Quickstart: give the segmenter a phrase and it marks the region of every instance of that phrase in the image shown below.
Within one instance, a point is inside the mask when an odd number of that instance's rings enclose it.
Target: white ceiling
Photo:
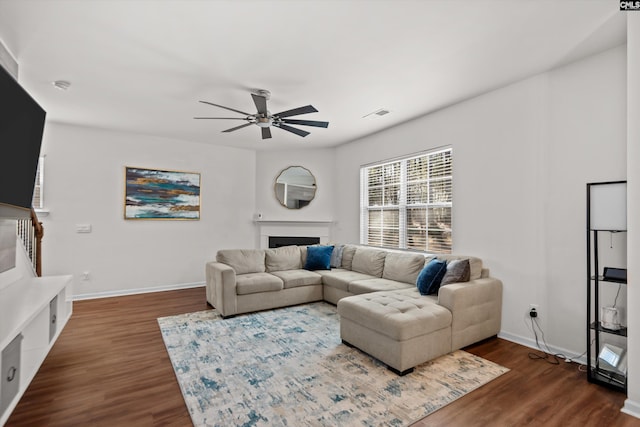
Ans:
[[[336,146],[601,50],[626,42],[626,17],[615,0],[468,0],[464,1],[396,0],[201,1],[85,0],[0,0],[0,38],[20,64],[20,81],[47,111],[49,120],[201,142],[262,150]],[[258,127],[250,126],[229,134],[220,132],[243,123],[235,120],[194,120],[193,116],[243,117],[238,114],[197,102],[203,100],[250,112],[256,111],[249,93],[253,87],[270,90],[269,111],[276,112],[311,104],[320,112],[294,118],[329,121],[329,129],[303,127],[312,133],[305,138],[274,128],[272,140],[262,141]],[[53,80],[68,80],[73,84],[66,93],[51,86]],[[382,108],[392,111],[386,116],[363,119],[365,115]]]

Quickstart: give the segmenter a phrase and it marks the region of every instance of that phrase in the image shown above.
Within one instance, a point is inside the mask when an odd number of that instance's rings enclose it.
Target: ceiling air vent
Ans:
[[[382,108],[372,112],[362,117],[363,118],[374,118],[378,116],[383,116],[390,113],[390,111]]]

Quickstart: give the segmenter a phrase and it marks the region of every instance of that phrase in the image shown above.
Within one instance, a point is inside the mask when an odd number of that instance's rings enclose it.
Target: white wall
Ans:
[[[71,274],[75,276],[74,294],[82,296],[107,295],[202,283],[205,262],[214,259],[216,251],[222,248],[252,246],[254,237],[252,214],[255,210],[255,155],[253,151],[173,140],[141,135],[49,123],[46,127],[42,150],[45,155],[45,205],[51,214],[41,218],[45,228],[43,244],[43,270],[46,275]],[[201,219],[197,221],[124,220],[124,180],[125,166],[201,172]],[[91,224],[92,232],[88,234],[75,233],[75,224]],[[88,281],[79,280],[84,271],[91,273]]]
[[[640,304],[640,291],[637,287],[640,283],[640,266],[636,261],[640,255],[640,167],[640,123],[638,119],[640,112],[640,82],[637,77],[640,73],[640,15],[633,13],[627,13],[627,46],[628,106],[627,116],[628,120],[627,148],[628,182],[627,218],[628,222],[628,272],[629,276],[628,295],[629,306],[635,309],[630,311],[628,318],[630,324],[636,326],[628,329],[628,385],[627,398],[623,411],[640,418],[640,312],[637,308]]]
[[[22,242],[19,237],[13,237],[16,243],[16,252],[14,255],[14,260],[15,264],[13,268],[4,271],[0,273],[0,290],[19,281],[30,279],[36,277],[35,271]],[[11,220],[7,220],[13,223],[15,228],[15,221]],[[7,221],[0,219],[0,221]]]
[[[446,145],[453,146],[454,176],[454,252],[479,256],[504,285],[502,336],[530,344],[533,337],[524,320],[530,302],[541,305],[541,320],[549,344],[574,355],[581,354],[586,348],[586,223],[586,183],[591,181],[625,179],[625,60],[626,50],[623,46],[556,70],[533,77],[338,148],[336,155],[336,218],[335,237],[336,241],[357,242],[359,225],[359,165]]]
[[[262,213],[264,220],[332,220],[334,213],[333,194],[335,190],[334,179],[334,149],[316,149],[276,151],[261,151],[256,154],[256,213]],[[302,166],[308,169],[315,176],[317,189],[315,198],[309,205],[297,210],[286,209],[275,198],[274,187],[275,180],[281,171],[289,166]]]
[[[544,229],[546,271],[544,281],[547,297],[544,303],[548,308],[546,335],[548,341],[581,354],[586,348],[585,322],[586,282],[586,182],[626,180],[626,45],[549,73],[549,138],[545,146],[545,186],[543,194],[545,224]],[[625,267],[626,251],[626,234],[606,236],[600,246],[601,266]],[[612,306],[617,285],[603,287],[602,301]],[[618,261],[610,252],[619,254]],[[622,286],[623,293],[626,298],[626,287]]]

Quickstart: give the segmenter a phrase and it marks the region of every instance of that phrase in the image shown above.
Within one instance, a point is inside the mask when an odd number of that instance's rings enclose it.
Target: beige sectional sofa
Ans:
[[[403,374],[411,371],[413,367],[423,362],[497,334],[501,327],[502,284],[499,280],[491,277],[479,258],[453,255],[436,255],[440,260],[469,259],[470,281],[442,286],[436,295],[420,295],[415,282],[423,268],[434,256],[408,252],[390,251],[355,245],[342,245],[342,258],[337,260],[339,266],[326,270],[309,271],[304,269],[307,253],[307,247],[290,246],[273,249],[219,250],[215,261],[206,264],[206,300],[225,317],[249,312],[323,300],[337,305],[341,324],[341,337],[345,344],[355,346],[384,362],[393,370]]]

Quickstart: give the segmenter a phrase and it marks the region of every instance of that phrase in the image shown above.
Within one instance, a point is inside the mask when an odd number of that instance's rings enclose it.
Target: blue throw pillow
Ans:
[[[441,282],[446,272],[447,265],[445,261],[433,259],[424,267],[418,276],[416,284],[421,295],[429,295],[437,293]]]
[[[312,270],[330,270],[330,261],[334,246],[307,246],[307,258],[303,269]]]

